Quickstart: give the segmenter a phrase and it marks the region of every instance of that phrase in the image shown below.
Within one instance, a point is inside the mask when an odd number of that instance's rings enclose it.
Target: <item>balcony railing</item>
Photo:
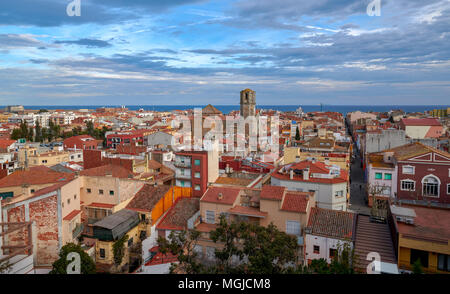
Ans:
[[[76,228],[73,231],[73,239],[77,238],[81,233],[83,231],[84,225],[82,224],[77,224]]]
[[[174,164],[177,167],[190,168],[191,166],[191,162],[185,162],[179,161],[175,161]]]
[[[176,173],[175,176],[177,179],[186,179],[190,180],[192,176],[190,175],[192,174],[186,174]]]

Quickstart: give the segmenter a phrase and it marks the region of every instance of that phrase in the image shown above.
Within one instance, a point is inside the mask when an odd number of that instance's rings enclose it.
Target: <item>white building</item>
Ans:
[[[282,186],[292,191],[315,192],[316,204],[319,208],[347,211],[347,199],[349,198],[348,179],[348,172],[334,165],[328,165],[324,163],[313,160],[305,160],[305,161],[288,164],[278,168],[271,174],[271,184],[275,186]]]
[[[356,223],[356,214],[352,213],[319,208],[314,206],[311,210],[309,218],[308,225],[305,229],[305,262],[308,263],[315,259],[325,259],[328,263],[345,247],[344,243],[348,245],[349,249],[353,249],[353,245],[355,234],[354,230]]]

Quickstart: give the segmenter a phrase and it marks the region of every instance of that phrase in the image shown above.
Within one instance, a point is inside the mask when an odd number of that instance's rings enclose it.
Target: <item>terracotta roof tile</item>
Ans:
[[[282,200],[283,194],[284,196],[285,187],[281,186],[272,186],[266,185],[262,187],[262,190],[260,195],[260,199],[269,200]]]
[[[187,222],[199,209],[199,198],[190,198],[182,197],[177,199],[173,206],[168,211],[156,228],[158,229],[173,230],[183,230],[187,228]]]
[[[232,205],[235,201],[239,194],[240,190],[239,188],[223,187],[209,187],[208,189],[202,197],[201,200],[202,202],[206,202],[223,204]],[[220,196],[221,194],[221,198],[220,200]]]
[[[306,213],[309,198],[308,193],[294,192],[286,192],[286,193],[283,200],[281,210],[295,212]]]
[[[308,226],[311,230],[311,234],[334,238],[343,239],[352,239],[354,235],[353,229],[354,223],[356,218],[354,213],[313,207],[309,217]]]
[[[73,211],[63,218],[63,220],[71,221],[69,220],[71,220],[81,212],[81,210],[73,210]]]
[[[56,183],[73,179],[75,175],[68,173],[56,172],[49,168],[44,166],[35,166],[37,167],[32,167],[27,170],[16,171],[8,176],[0,179],[0,188],[6,187],[10,187],[19,186],[26,184],[31,185],[39,185],[51,183]]]
[[[144,184],[144,185],[133,198],[127,206],[126,208],[129,209],[138,211],[151,212],[158,201],[169,191],[171,187],[167,185],[154,186],[149,184]]]

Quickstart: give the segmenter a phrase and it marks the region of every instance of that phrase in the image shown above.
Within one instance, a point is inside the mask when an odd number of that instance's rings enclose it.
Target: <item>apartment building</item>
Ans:
[[[282,186],[292,191],[314,192],[316,204],[319,208],[323,208],[346,211],[349,197],[349,192],[348,185],[349,175],[347,171],[342,169],[338,166],[329,165],[315,160],[306,160],[300,162],[288,164],[277,168],[271,175],[271,184],[275,186]]]
[[[212,151],[184,151],[176,152],[174,164],[175,168],[175,176],[176,186],[183,187],[192,187],[194,197],[201,197],[205,192],[209,183],[212,183],[216,181],[219,175],[219,168],[218,153],[217,149]]]
[[[413,201],[425,203],[432,203],[446,205],[450,204],[450,154],[445,152],[420,143],[413,143],[390,149],[377,153],[370,154],[369,159],[369,171],[368,184],[374,186],[385,185],[384,193],[393,197],[398,200]]]
[[[315,206],[314,196],[313,193],[305,192],[289,191],[283,187],[269,186],[265,186],[261,189],[240,188],[230,187],[220,187],[210,186],[206,192],[200,200],[200,215],[201,221],[194,227],[203,234],[201,240],[195,249],[200,254],[208,259],[213,258],[215,248],[222,246],[213,242],[209,238],[209,232],[215,229],[221,215],[225,216],[228,221],[233,222],[247,222],[257,224],[262,226],[266,226],[272,223],[280,230],[296,237],[300,248],[299,257],[303,257],[304,233],[304,227],[306,226],[311,208]]]

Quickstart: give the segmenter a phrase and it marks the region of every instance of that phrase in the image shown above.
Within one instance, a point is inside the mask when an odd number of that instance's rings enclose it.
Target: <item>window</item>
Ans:
[[[114,191],[112,190],[110,190],[109,193],[112,197],[114,195]]]
[[[91,193],[91,189],[89,188],[87,188],[87,193]]]
[[[128,241],[128,247],[132,246],[133,244],[133,238],[130,238]]]
[[[289,234],[298,236],[302,233],[301,232],[300,222],[296,221],[286,221],[286,233]]]
[[[181,187],[184,187],[185,186],[185,182],[184,181],[180,181]]]
[[[34,193],[35,191],[35,189],[31,189],[31,191],[29,192]]]
[[[320,254],[320,246],[314,245],[313,248],[313,252],[316,254]]]
[[[438,254],[438,270],[445,271],[449,272],[450,270],[450,255],[440,254]]]
[[[101,248],[99,251],[100,258],[104,259],[105,257],[105,249]]]
[[[334,258],[336,256],[337,250],[332,248],[330,248],[329,251],[329,256],[330,258]]]
[[[390,173],[385,173],[384,175],[384,179],[387,180],[392,180],[392,174]]]
[[[199,159],[195,159],[194,161],[194,165],[199,166],[200,164],[200,160]]]
[[[450,184],[447,184],[447,194],[450,194]]]
[[[215,223],[215,211],[206,210],[206,211],[205,215],[206,213],[205,219],[206,217],[206,223],[213,224]]]
[[[401,183],[401,190],[406,191],[415,191],[415,182],[411,180],[402,180]]]
[[[70,199],[67,199],[67,203],[69,206],[70,202]]]
[[[382,173],[375,173],[375,179],[382,179]]]
[[[194,178],[200,178],[200,172],[195,172],[194,176],[196,177]]]
[[[411,265],[415,263],[418,259],[419,260],[423,268],[428,268],[428,252],[420,250],[412,249],[411,250],[410,259],[410,263]]]
[[[429,176],[423,179],[423,196],[439,197],[439,180],[432,176]]]
[[[200,191],[201,190],[201,186],[199,185],[195,185],[195,188],[193,188],[197,191]]]
[[[77,196],[75,193],[74,198],[75,201],[77,197]]]
[[[104,193],[104,192],[101,188],[99,191],[99,194],[103,195]]]
[[[402,169],[402,173],[405,174],[414,174],[415,172],[414,167],[412,166],[403,166]]]
[[[335,196],[337,197],[341,197],[344,196],[344,191],[340,190],[342,191],[337,191]]]

